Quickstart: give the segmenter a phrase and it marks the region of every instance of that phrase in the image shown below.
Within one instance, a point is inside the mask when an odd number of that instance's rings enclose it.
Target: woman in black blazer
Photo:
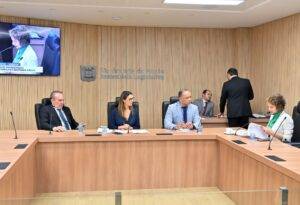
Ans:
[[[123,91],[120,97],[118,103],[118,107],[114,108],[109,117],[110,117],[110,124],[107,126],[111,129],[140,129],[140,126],[139,115],[138,111],[133,108],[133,102],[134,98],[133,94],[129,91]]]

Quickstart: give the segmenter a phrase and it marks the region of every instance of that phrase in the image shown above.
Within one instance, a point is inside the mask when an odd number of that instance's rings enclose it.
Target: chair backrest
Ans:
[[[110,119],[110,117],[109,117],[111,114],[114,108],[115,109],[118,105],[118,103],[119,97],[116,97],[116,101],[114,102],[108,102],[107,105],[107,124],[109,125],[111,124]],[[137,102],[133,102],[133,105],[132,105],[136,113],[137,112],[139,116],[139,103]]]
[[[51,105],[51,101],[50,98],[43,98],[41,101],[41,103],[37,103],[34,105],[35,115],[37,129],[39,130],[41,129],[40,120],[40,110],[43,106],[50,105]]]
[[[162,106],[162,128],[164,128],[164,120],[166,112],[170,103],[169,101],[163,101]]]
[[[293,117],[294,125],[293,136],[291,141],[294,142],[300,142],[300,101],[297,106],[295,106],[293,110],[293,114],[292,119]]]
[[[162,104],[162,128],[164,128],[164,121],[165,115],[167,111],[169,105],[177,102],[178,100],[179,102],[179,98],[176,96],[171,96],[169,99],[169,101],[163,101]]]
[[[43,98],[41,101],[42,104],[45,105],[51,105],[51,99],[49,98]]]
[[[172,104],[180,100],[179,99],[177,96],[171,96],[170,99],[170,104]]]
[[[45,106],[41,103],[36,103],[34,106],[35,113],[36,125],[38,130],[41,130],[40,120],[39,113],[42,106]]]

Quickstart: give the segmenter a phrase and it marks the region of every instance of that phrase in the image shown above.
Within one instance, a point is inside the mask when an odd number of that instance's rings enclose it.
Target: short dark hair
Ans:
[[[286,103],[286,102],[284,98],[281,94],[277,94],[273,95],[267,98],[267,102],[275,106],[278,111],[280,112],[284,110]]]
[[[206,94],[208,92],[212,92],[210,90],[206,89],[204,90],[203,90],[202,94]]]
[[[182,96],[183,92],[188,91],[190,90],[187,89],[181,89],[178,93],[178,97],[180,98]]]
[[[231,75],[229,76],[237,75],[238,77],[238,70],[236,68],[232,67],[228,69],[227,74]]]
[[[50,95],[50,99],[53,99],[55,94],[60,93],[58,94],[63,94],[63,92],[58,90],[53,90],[55,91],[52,91]]]

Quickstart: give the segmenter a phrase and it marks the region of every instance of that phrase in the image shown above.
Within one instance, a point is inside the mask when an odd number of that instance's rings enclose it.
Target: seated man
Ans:
[[[50,96],[51,101],[52,105],[43,106],[40,111],[39,114],[40,116],[41,128],[45,130],[51,130],[55,131],[60,132],[67,130],[76,129],[78,125],[78,124],[73,117],[71,111],[68,107],[64,106],[64,102],[63,93],[60,91],[53,91]]]
[[[201,125],[200,122],[200,118],[197,106],[192,104],[191,103],[191,92],[188,90],[184,89],[184,90],[179,91],[178,95],[179,99],[179,101],[170,105],[169,106],[166,113],[164,121],[164,127],[167,129],[196,129],[198,130]]]
[[[199,113],[200,116],[209,117],[213,117],[213,114],[214,104],[211,100],[212,96],[212,92],[209,90],[205,89],[202,93],[202,98],[197,99],[192,103],[194,104],[198,107]]]

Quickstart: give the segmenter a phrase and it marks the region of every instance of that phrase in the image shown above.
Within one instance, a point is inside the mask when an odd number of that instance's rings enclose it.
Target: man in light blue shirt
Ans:
[[[173,104],[169,105],[169,106],[166,113],[164,121],[164,127],[167,129],[199,129],[201,125],[199,113],[197,105],[191,104],[191,93],[189,90],[185,89],[180,91],[179,91],[178,95],[179,99],[179,101]]]

